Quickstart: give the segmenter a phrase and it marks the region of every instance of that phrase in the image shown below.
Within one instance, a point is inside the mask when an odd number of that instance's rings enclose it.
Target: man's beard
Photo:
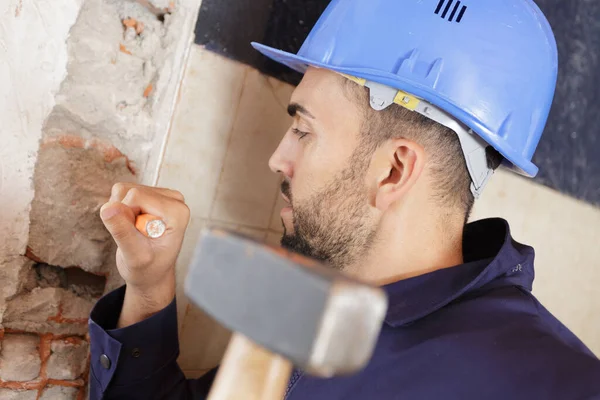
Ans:
[[[291,235],[285,231],[280,244],[290,250],[323,262],[334,268],[341,270],[354,263],[364,254],[368,251],[374,239],[375,232],[370,223],[367,197],[364,179],[366,171],[366,162],[364,155],[356,154],[351,157],[349,166],[330,182],[321,192],[317,193],[307,200],[301,202],[294,202],[289,183],[285,180],[281,186],[282,193],[289,199],[293,209],[293,219],[294,231]]]

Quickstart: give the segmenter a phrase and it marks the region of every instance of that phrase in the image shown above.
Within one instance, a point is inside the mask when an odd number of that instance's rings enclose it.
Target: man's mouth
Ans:
[[[280,192],[281,196],[286,203],[291,207],[292,206],[291,197],[291,190],[290,183],[285,180],[281,182],[281,187]]]
[[[281,196],[285,203],[284,207],[280,210],[280,216],[284,219],[291,219],[292,217],[293,210],[291,202],[289,198],[289,197],[284,194],[284,190],[281,191]]]

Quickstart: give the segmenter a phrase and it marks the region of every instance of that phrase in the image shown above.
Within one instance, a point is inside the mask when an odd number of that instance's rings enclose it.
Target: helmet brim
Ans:
[[[263,55],[300,73],[304,74],[309,66],[319,68],[327,69],[336,72],[356,76],[370,80],[376,71],[368,70],[364,69],[357,73],[357,68],[343,68],[315,61],[295,54],[280,50],[255,42],[251,42],[252,47]],[[515,151],[495,143],[497,139],[497,135],[492,135],[488,128],[478,123],[478,121],[471,120],[472,125],[477,125],[471,129],[478,132],[480,136],[501,153],[504,158],[503,166],[521,175],[529,177],[535,177],[538,171],[538,167],[530,161],[520,159],[520,167],[511,161],[520,158]],[[426,88],[417,88],[401,87],[400,89],[422,98],[443,109],[466,124],[471,125],[466,121],[472,118],[460,118],[465,117],[464,112],[451,103],[432,101]],[[387,77],[390,81],[390,86],[398,86],[391,84],[391,78]],[[382,79],[384,84],[386,79]],[[394,77],[396,81],[399,78]]]

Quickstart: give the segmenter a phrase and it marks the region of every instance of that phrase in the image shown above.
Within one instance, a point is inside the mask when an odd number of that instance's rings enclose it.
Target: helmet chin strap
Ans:
[[[469,128],[439,108],[425,101],[403,91],[378,83],[344,75],[358,84],[369,88],[370,94],[370,106],[377,111],[383,110],[394,103],[424,116],[450,129],[457,134],[471,179],[471,191],[475,198],[479,198],[484,188],[495,171],[488,166],[486,149],[489,145]]]

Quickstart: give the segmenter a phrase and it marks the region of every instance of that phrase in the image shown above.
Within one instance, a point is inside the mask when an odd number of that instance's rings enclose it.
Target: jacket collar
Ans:
[[[504,219],[494,218],[479,221],[466,225],[463,237],[463,256],[466,263],[386,285],[383,289],[388,293],[389,306],[385,321],[390,326],[397,327],[409,324],[434,312],[468,293],[486,286],[518,286],[531,292],[534,275],[533,263],[534,259],[533,248],[518,243],[511,238],[509,224]]]

